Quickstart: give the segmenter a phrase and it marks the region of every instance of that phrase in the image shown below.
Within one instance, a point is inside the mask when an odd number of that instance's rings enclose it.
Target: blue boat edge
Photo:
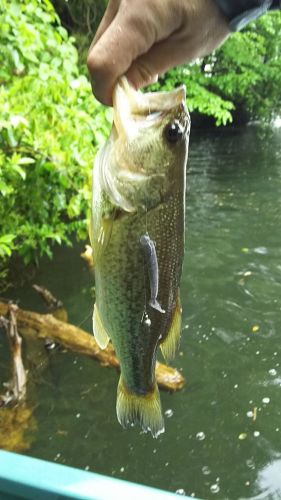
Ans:
[[[115,500],[119,498],[123,500],[131,499],[138,500],[170,500],[174,500],[180,496],[174,493],[127,481],[94,473],[59,464],[50,462],[35,458],[5,451],[0,451],[0,496],[1,500],[25,499],[36,500],[68,499],[87,500]],[[185,498],[192,500],[191,497],[185,496]]]

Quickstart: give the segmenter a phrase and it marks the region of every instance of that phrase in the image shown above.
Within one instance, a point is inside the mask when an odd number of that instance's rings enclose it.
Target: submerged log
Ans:
[[[86,332],[80,328],[68,323],[65,323],[55,318],[50,314],[41,314],[29,311],[23,310],[19,308],[17,314],[18,327],[22,335],[34,336],[40,339],[50,338],[72,351],[93,357],[99,361],[105,366],[110,366],[119,369],[119,362],[115,354],[112,344],[109,344],[105,350],[100,349],[93,336]],[[183,376],[175,369],[158,362],[156,363],[156,376],[157,382],[160,388],[172,391],[178,390],[182,388],[185,382]],[[8,304],[0,302],[0,315],[6,315],[8,312]]]

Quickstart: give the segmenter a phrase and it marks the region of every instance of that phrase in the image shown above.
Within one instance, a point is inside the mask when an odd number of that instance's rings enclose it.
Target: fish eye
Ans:
[[[165,135],[166,138],[169,143],[177,143],[183,136],[183,129],[179,122],[176,119],[175,121],[170,123],[166,126],[164,131]]]

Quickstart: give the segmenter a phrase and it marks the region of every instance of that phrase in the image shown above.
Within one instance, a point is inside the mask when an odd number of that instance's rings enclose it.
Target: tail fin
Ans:
[[[117,412],[117,417],[120,424],[125,428],[138,422],[145,432],[150,431],[153,437],[157,438],[162,433],[165,431],[163,418],[161,408],[160,396],[156,383],[152,392],[144,395],[140,395],[130,392],[126,387],[123,380],[122,375],[120,377],[117,393],[117,404],[116,408]]]

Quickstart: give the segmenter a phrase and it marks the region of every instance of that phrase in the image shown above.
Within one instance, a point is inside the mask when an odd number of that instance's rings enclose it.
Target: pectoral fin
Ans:
[[[97,241],[94,246],[94,259],[96,263],[98,259],[101,254],[106,248],[110,240],[111,235],[112,233],[113,223],[114,219],[110,217],[111,218],[104,218],[102,219],[99,233]]]
[[[93,219],[92,210],[91,212],[90,218],[88,226],[88,232],[90,243],[90,245],[86,245],[85,252],[81,253],[81,257],[87,262],[92,270],[95,266],[93,251]]]
[[[93,247],[93,217],[92,212],[91,210],[90,219],[88,222],[88,231],[91,247]]]
[[[168,361],[174,358],[177,349],[179,344],[181,331],[181,317],[182,311],[180,298],[178,294],[175,310],[174,309],[171,325],[168,333],[166,337],[160,345],[161,350],[164,357],[166,361]]]
[[[93,318],[93,330],[95,338],[95,339],[97,343],[101,349],[105,349],[107,346],[109,341],[109,337],[102,323],[98,310],[96,303],[94,307]]]

